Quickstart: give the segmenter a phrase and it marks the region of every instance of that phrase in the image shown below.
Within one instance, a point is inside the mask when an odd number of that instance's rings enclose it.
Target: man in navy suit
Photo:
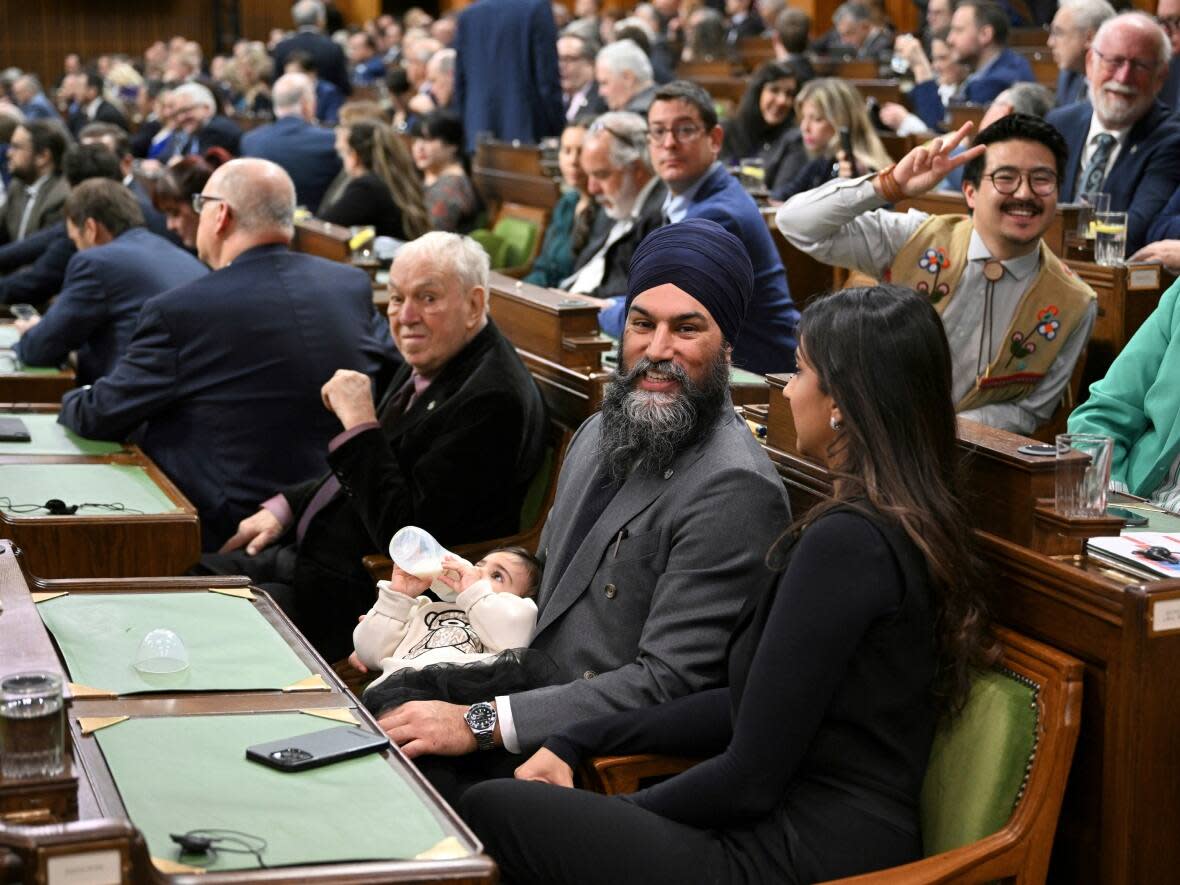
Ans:
[[[324,194],[342,166],[335,150],[335,136],[332,130],[314,126],[316,101],[314,85],[306,74],[292,73],[283,75],[275,82],[272,97],[276,122],[256,129],[243,135],[241,146],[243,156],[267,159],[283,167],[291,177],[295,187],[297,203],[305,206],[314,213],[318,208]]]
[[[318,76],[336,86],[344,96],[351,93],[344,51],[331,38],[323,33],[326,19],[325,8],[318,0],[299,0],[292,9],[292,16],[298,32],[281,42],[273,50],[274,68],[280,74],[285,71],[287,61],[292,52],[299,51],[306,52],[315,59]]]
[[[1107,20],[1099,29],[1088,52],[1086,66],[1090,100],[1052,111],[1046,119],[1065,136],[1070,151],[1060,185],[1060,201],[1071,201],[1080,193],[1102,191],[1110,194],[1111,211],[1128,211],[1127,255],[1144,246],[1148,229],[1180,183],[1180,123],[1157,98],[1167,75],[1170,47],[1165,33],[1150,17],[1134,11]]]
[[[171,147],[158,157],[163,161],[173,157],[202,154],[212,147],[222,147],[235,157],[239,154],[242,132],[237,123],[218,113],[218,104],[211,91],[200,83],[188,82],[175,89],[172,94],[176,107],[174,114],[175,125],[178,131],[173,137]]]
[[[110,372],[127,348],[144,302],[153,296],[201,278],[209,269],[186,251],[147,230],[136,197],[117,181],[100,178],[85,181],[71,192],[64,209],[67,232],[78,251],[69,261],[61,291],[43,317],[15,321],[22,335],[16,346],[16,355],[28,365],[55,366],[63,363],[71,351],[78,351],[78,379],[88,384]]]
[[[119,163],[120,175],[123,185],[129,189],[138,201],[148,229],[177,245],[181,244],[179,238],[172,232],[168,230],[166,219],[155,207],[150,196],[133,174],[135,160],[131,151],[128,133],[123,129],[113,124],[100,122],[88,124],[78,134],[79,144],[84,147],[92,145],[100,146],[114,155]]]
[[[799,313],[790,296],[784,268],[769,231],[754,201],[718,160],[724,135],[710,95],[698,85],[685,81],[675,81],[657,89],[648,116],[649,144],[653,168],[669,190],[664,205],[664,215],[672,224],[692,217],[713,220],[743,241],[754,269],[755,290],[734,347],[733,364],[757,373],[793,371]]]
[[[317,62],[311,54],[298,49],[288,55],[284,73],[304,73],[312,80],[315,96],[315,119],[322,125],[334,125],[338,122],[340,109],[344,103],[344,96],[336,85],[319,77]],[[395,68],[399,73],[401,68]]]
[[[1059,69],[1056,91],[1055,107],[1062,107],[1087,98],[1088,88],[1085,73],[1086,55],[1098,28],[1105,21],[1115,15],[1115,9],[1105,0],[1062,0],[1051,24],[1048,46]]]
[[[557,35],[549,0],[478,0],[460,13],[454,47],[457,52],[454,100],[461,115],[469,153],[474,152],[479,134],[489,131],[498,140],[535,144],[545,137],[561,135],[564,119],[556,49]]]
[[[1007,46],[1009,28],[1007,12],[990,0],[963,0],[955,8],[947,41],[959,63],[967,65],[972,71],[951,101],[986,104],[1014,83],[1025,81],[1036,82],[1029,62]],[[947,111],[938,93],[938,82],[930,73],[930,78],[916,84],[909,95],[916,114],[932,129],[941,129]]]
[[[60,422],[88,438],[123,440],[141,427],[136,440],[195,505],[200,513],[204,550],[216,550],[273,489],[313,477],[325,470],[324,446],[337,431],[336,421],[321,401],[320,388],[338,369],[347,368],[373,376],[392,355],[392,340],[375,337],[380,324],[373,305],[370,280],[361,270],[288,250],[293,234],[294,188],[285,171],[268,161],[247,158],[219,166],[194,202],[200,217],[197,238],[198,255],[216,272],[146,301],[127,351],[111,373],[91,386],[70,392],[63,400]]]

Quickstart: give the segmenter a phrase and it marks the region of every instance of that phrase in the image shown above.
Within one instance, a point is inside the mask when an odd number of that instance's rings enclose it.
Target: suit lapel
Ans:
[[[1067,172],[1062,183],[1061,198],[1062,202],[1069,202],[1074,198],[1077,179],[1080,171],[1080,162],[1093,110],[1087,101],[1084,106],[1078,107],[1076,124],[1068,127],[1070,135],[1067,139],[1069,152],[1066,167]]]
[[[562,574],[558,575],[547,596],[539,600],[541,610],[536,630],[537,635],[562,615],[587,589],[604,555],[610,556],[609,547],[615,543],[625,526],[651,505],[701,458],[712,434],[674,458],[672,466],[661,474],[639,476],[632,473],[583,540],[566,535],[557,540],[546,561],[560,562],[564,558],[557,552],[572,544],[580,545]],[[588,495],[588,482],[595,474],[597,447],[595,443],[579,460],[575,488],[580,489],[579,508]],[[566,514],[564,529],[567,533],[576,521],[573,517],[578,508],[571,508]],[[721,432],[722,422],[733,413],[727,399],[722,418],[712,433]]]

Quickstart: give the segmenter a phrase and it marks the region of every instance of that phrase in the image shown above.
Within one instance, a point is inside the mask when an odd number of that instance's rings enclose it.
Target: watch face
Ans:
[[[496,713],[495,708],[491,703],[482,702],[471,706],[466,713],[464,717],[473,731],[483,731],[493,729],[496,723]]]

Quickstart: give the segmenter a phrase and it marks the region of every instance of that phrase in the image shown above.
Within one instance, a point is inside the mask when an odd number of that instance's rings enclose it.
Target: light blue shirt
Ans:
[[[706,178],[708,178],[714,167],[720,166],[720,162],[716,161],[696,181],[680,194],[673,195],[670,189],[663,204],[663,213],[670,223],[679,223],[685,219],[688,209],[695,201],[696,195]]]

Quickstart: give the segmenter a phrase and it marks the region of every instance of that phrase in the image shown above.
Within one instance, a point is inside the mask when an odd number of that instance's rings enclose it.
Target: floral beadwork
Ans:
[[[949,256],[943,247],[925,249],[918,262],[920,269],[934,276],[933,282],[919,281],[915,287],[917,291],[927,296],[932,304],[936,304],[949,294],[949,285],[945,283],[938,283],[941,272],[950,266]]]
[[[1050,305],[1042,310],[1038,315],[1038,324],[1036,329],[1037,333],[1041,335],[1048,340],[1054,340],[1060,327],[1060,321],[1056,318],[1059,312],[1056,306]]]

